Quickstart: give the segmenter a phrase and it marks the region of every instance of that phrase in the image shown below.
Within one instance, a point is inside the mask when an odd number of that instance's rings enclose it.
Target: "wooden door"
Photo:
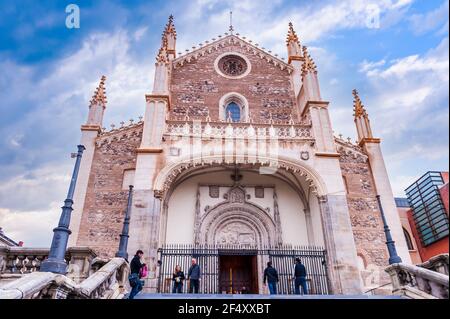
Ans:
[[[248,255],[241,256],[237,255],[221,255],[219,259],[220,264],[219,273],[219,293],[234,294],[248,293],[257,294],[258,290],[257,281],[254,279],[257,277],[256,266],[256,256]]]

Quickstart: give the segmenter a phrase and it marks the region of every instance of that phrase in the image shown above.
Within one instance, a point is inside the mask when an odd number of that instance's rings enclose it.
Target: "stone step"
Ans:
[[[246,294],[245,295],[239,294],[235,295],[223,294],[162,294],[140,293],[134,299],[220,299],[225,300],[230,299],[234,300],[245,299],[264,299],[268,300],[275,299],[304,299],[302,300],[309,299],[404,299],[400,296],[392,295],[387,296],[385,295],[268,295]]]

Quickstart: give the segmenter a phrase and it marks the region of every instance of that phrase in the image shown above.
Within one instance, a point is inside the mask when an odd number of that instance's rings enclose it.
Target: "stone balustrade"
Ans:
[[[311,125],[305,124],[267,124],[245,123],[212,122],[190,121],[180,121],[170,120],[166,122],[166,136],[186,136],[202,138],[225,138],[268,139],[312,140],[314,139],[312,135]]]
[[[0,286],[0,299],[85,299],[89,298],[96,299],[121,299],[129,291],[128,280],[128,276],[130,271],[128,263],[122,258],[113,258],[104,265],[98,270],[80,283],[77,283],[67,276],[45,272],[34,272],[25,274],[20,278]]]
[[[417,266],[431,270],[448,276],[449,274],[449,254],[440,254],[442,255],[438,255],[431,258],[426,262],[421,264],[418,264]]]
[[[392,265],[386,268],[386,271],[390,276],[392,283],[394,294],[402,295],[409,298],[420,299],[445,299],[449,298],[449,279],[448,275],[436,272],[425,268],[401,263]]]
[[[21,247],[0,247],[0,282],[19,277],[22,275],[39,271],[42,261],[48,257],[49,249]],[[87,278],[94,270],[90,268],[96,256],[95,252],[91,249],[86,247],[70,247],[66,253],[66,259],[68,262],[68,277],[71,278],[78,283]]]
[[[127,290],[128,281],[128,277],[130,270],[128,263],[122,258],[113,258],[96,272],[84,281],[76,288],[77,294],[80,298],[97,299],[118,299],[123,298]]]

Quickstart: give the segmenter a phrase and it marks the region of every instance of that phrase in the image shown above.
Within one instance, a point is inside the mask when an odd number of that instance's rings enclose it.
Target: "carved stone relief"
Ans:
[[[233,222],[218,230],[216,234],[216,244],[235,244],[252,245],[256,245],[256,235],[254,230],[249,227],[249,226],[239,222]]]

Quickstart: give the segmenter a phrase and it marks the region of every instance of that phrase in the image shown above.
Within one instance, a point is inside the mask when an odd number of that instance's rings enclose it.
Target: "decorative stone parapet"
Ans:
[[[18,275],[18,276],[39,271],[41,263],[48,257],[49,249],[47,248],[7,247],[0,247],[0,279],[5,275]],[[66,253],[66,259],[68,262],[68,272],[67,276],[78,283],[87,278],[93,271],[91,268],[92,262],[97,255],[93,250],[87,247],[69,247]]]
[[[438,255],[431,258],[426,262],[417,265],[417,266],[431,270],[448,276],[449,274],[449,254],[440,254],[442,255]]]
[[[274,138],[279,139],[302,140],[314,140],[311,131],[311,125],[305,124],[267,124],[245,123],[208,122],[192,121],[177,121],[172,120],[167,121],[165,136],[186,136],[206,138],[244,138],[267,139]]]
[[[83,281],[79,284],[75,282],[70,278],[66,276],[47,272],[35,272],[27,274],[16,280],[8,283],[0,287],[0,299],[89,299],[122,299],[129,290],[128,277],[130,270],[128,263],[122,258],[113,258],[96,272]]]
[[[449,276],[424,268],[412,265],[400,263],[401,264],[394,264],[386,268],[386,272],[390,275],[393,288],[393,293],[416,299],[449,299]]]

